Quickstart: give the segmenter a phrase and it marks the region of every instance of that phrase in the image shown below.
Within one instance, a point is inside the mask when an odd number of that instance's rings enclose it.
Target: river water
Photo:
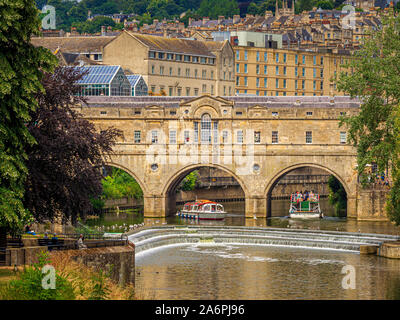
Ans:
[[[400,299],[400,260],[389,259],[375,256],[343,251],[265,246],[206,244],[185,244],[154,249],[137,254],[136,261],[136,278],[135,287],[139,298],[150,299],[326,299]],[[321,200],[321,206],[326,217],[320,220],[295,220],[287,218],[287,200],[274,200],[272,207],[272,219],[244,219],[244,202],[223,203],[229,214],[224,221],[219,222],[205,221],[197,222],[172,216],[166,219],[147,219],[138,211],[111,213],[101,218],[87,221],[87,225],[108,227],[109,231],[118,232],[118,226],[141,223],[144,221],[146,225],[185,224],[209,224],[290,228],[321,230],[333,230],[369,233],[400,234],[400,228],[388,222],[365,222],[335,217],[326,200]],[[342,270],[346,265],[355,270],[354,289],[344,288],[342,282],[345,275]]]

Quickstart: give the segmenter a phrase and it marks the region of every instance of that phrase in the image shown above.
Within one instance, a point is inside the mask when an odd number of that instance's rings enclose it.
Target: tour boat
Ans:
[[[184,204],[182,210],[178,211],[176,215],[183,218],[203,220],[224,220],[226,212],[225,213],[224,208],[221,204],[208,200],[197,200],[194,202],[189,202]]]
[[[302,198],[298,199],[297,200],[298,194],[291,194],[290,201],[290,207],[289,212],[290,218],[323,218],[323,214],[320,208],[319,199],[319,194],[311,194],[305,202]]]

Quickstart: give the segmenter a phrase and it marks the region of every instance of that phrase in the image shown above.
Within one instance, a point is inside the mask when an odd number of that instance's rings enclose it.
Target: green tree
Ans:
[[[336,215],[340,216],[343,211],[345,211],[347,207],[347,194],[343,186],[338,179],[331,175],[328,180],[329,196],[329,203],[335,207],[335,211]]]
[[[207,16],[211,19],[216,19],[220,16],[231,17],[235,15],[239,14],[239,10],[238,5],[236,0],[203,0],[201,3],[199,8],[197,12],[200,16],[205,17]]]
[[[362,49],[356,53],[347,66],[352,71],[348,75],[341,73],[338,83],[338,89],[354,98],[359,97],[361,101],[360,112],[356,115],[343,118],[340,125],[348,127],[349,140],[357,149],[357,168],[362,184],[367,185],[375,181],[376,177],[369,172],[368,168],[372,163],[376,163],[379,171],[392,175],[392,186],[387,208],[390,219],[400,225],[400,165],[399,161],[400,153],[399,141],[400,135],[399,117],[400,93],[400,17],[383,17],[382,22],[382,28],[371,34],[370,39],[365,42]]]
[[[107,176],[102,180],[103,192],[101,197],[104,199],[118,199],[127,197],[139,199],[143,197],[143,193],[139,185],[134,178],[124,171],[118,168],[112,167],[111,174]]]
[[[33,0],[15,0],[13,1],[2,1],[0,8],[0,97],[1,104],[0,109],[0,226],[4,227],[10,232],[14,233],[23,229],[24,225],[30,218],[29,212],[24,208],[22,200],[24,196],[24,184],[27,174],[27,170],[25,162],[27,157],[25,150],[27,146],[36,143],[26,127],[26,123],[30,120],[29,113],[37,108],[38,104],[35,98],[36,92],[43,90],[41,83],[42,71],[50,71],[56,63],[56,59],[48,50],[41,48],[35,48],[30,42],[31,35],[39,34],[40,19]]]
[[[182,181],[178,189],[185,191],[190,191],[195,189],[195,186],[197,181],[199,177],[198,171],[196,170],[188,174]]]

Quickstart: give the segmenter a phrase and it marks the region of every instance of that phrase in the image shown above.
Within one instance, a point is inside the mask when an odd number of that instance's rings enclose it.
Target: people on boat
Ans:
[[[309,194],[309,200],[311,201],[315,201],[315,195],[312,189],[311,192]]]

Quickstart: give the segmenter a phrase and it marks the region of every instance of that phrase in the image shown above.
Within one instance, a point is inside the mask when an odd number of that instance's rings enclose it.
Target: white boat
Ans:
[[[197,200],[194,202],[189,202],[184,204],[182,210],[178,211],[176,215],[183,218],[203,220],[224,220],[226,213],[222,205],[212,201],[208,200]]]
[[[299,197],[298,194],[292,194],[290,198],[290,207],[289,212],[290,218],[300,218],[304,219],[313,218],[323,218],[323,214],[320,207],[319,200],[319,194],[312,194],[305,200],[303,200],[303,197]]]

